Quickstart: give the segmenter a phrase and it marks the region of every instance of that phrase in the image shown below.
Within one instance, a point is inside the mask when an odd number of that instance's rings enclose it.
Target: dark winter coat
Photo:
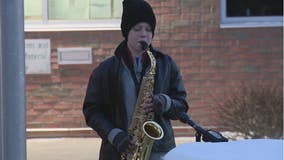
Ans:
[[[100,152],[100,160],[118,160],[120,156],[112,144],[109,143],[107,139],[108,133],[114,128],[119,128],[127,132],[128,123],[127,120],[125,104],[125,96],[122,91],[124,86],[129,82],[124,82],[122,76],[125,66],[124,61],[128,61],[125,55],[126,42],[122,42],[117,48],[114,56],[111,57],[102,62],[92,73],[90,77],[83,106],[83,111],[87,125],[94,129],[102,139],[102,142]],[[162,139],[155,142],[153,147],[153,151],[162,152],[167,152],[175,147],[175,142],[174,135],[170,120],[176,120],[181,111],[187,111],[188,107],[186,100],[186,93],[179,70],[172,58],[151,47],[151,51],[156,59],[156,71],[154,89],[154,94],[162,93],[168,95],[171,99],[171,108],[161,116],[155,114],[155,121],[160,124],[164,131],[164,136]]]

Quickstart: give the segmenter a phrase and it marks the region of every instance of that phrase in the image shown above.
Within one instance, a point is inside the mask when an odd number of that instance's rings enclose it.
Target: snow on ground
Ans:
[[[240,140],[225,142],[218,143],[202,142],[187,143],[181,144],[169,152],[164,158],[164,160],[283,160],[283,140],[269,139],[248,139],[246,140]]]

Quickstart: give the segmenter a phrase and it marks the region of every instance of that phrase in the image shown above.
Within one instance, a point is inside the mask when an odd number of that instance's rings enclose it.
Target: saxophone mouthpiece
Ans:
[[[140,43],[142,49],[145,50],[148,48],[148,44],[144,41],[140,41],[139,43]]]

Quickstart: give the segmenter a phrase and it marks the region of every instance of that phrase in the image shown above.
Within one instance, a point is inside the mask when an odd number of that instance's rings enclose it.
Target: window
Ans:
[[[268,0],[221,0],[221,26],[222,28],[233,27],[265,27],[282,26],[283,20],[283,0],[272,0],[274,1]]]
[[[120,25],[120,19],[122,12],[122,0],[24,0],[25,28],[26,31],[36,31],[69,30],[96,30],[100,29],[104,30],[111,29],[119,29]]]

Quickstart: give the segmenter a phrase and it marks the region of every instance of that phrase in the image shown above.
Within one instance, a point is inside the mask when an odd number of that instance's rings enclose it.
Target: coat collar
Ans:
[[[114,53],[115,55],[116,56],[122,58],[127,66],[131,69],[133,68],[133,58],[131,53],[127,46],[126,40],[125,40],[121,42],[116,49]],[[142,54],[142,60],[143,66],[146,65],[146,67],[149,63],[149,59],[146,53],[146,52]],[[150,51],[152,47],[150,46],[151,47],[150,49]]]

